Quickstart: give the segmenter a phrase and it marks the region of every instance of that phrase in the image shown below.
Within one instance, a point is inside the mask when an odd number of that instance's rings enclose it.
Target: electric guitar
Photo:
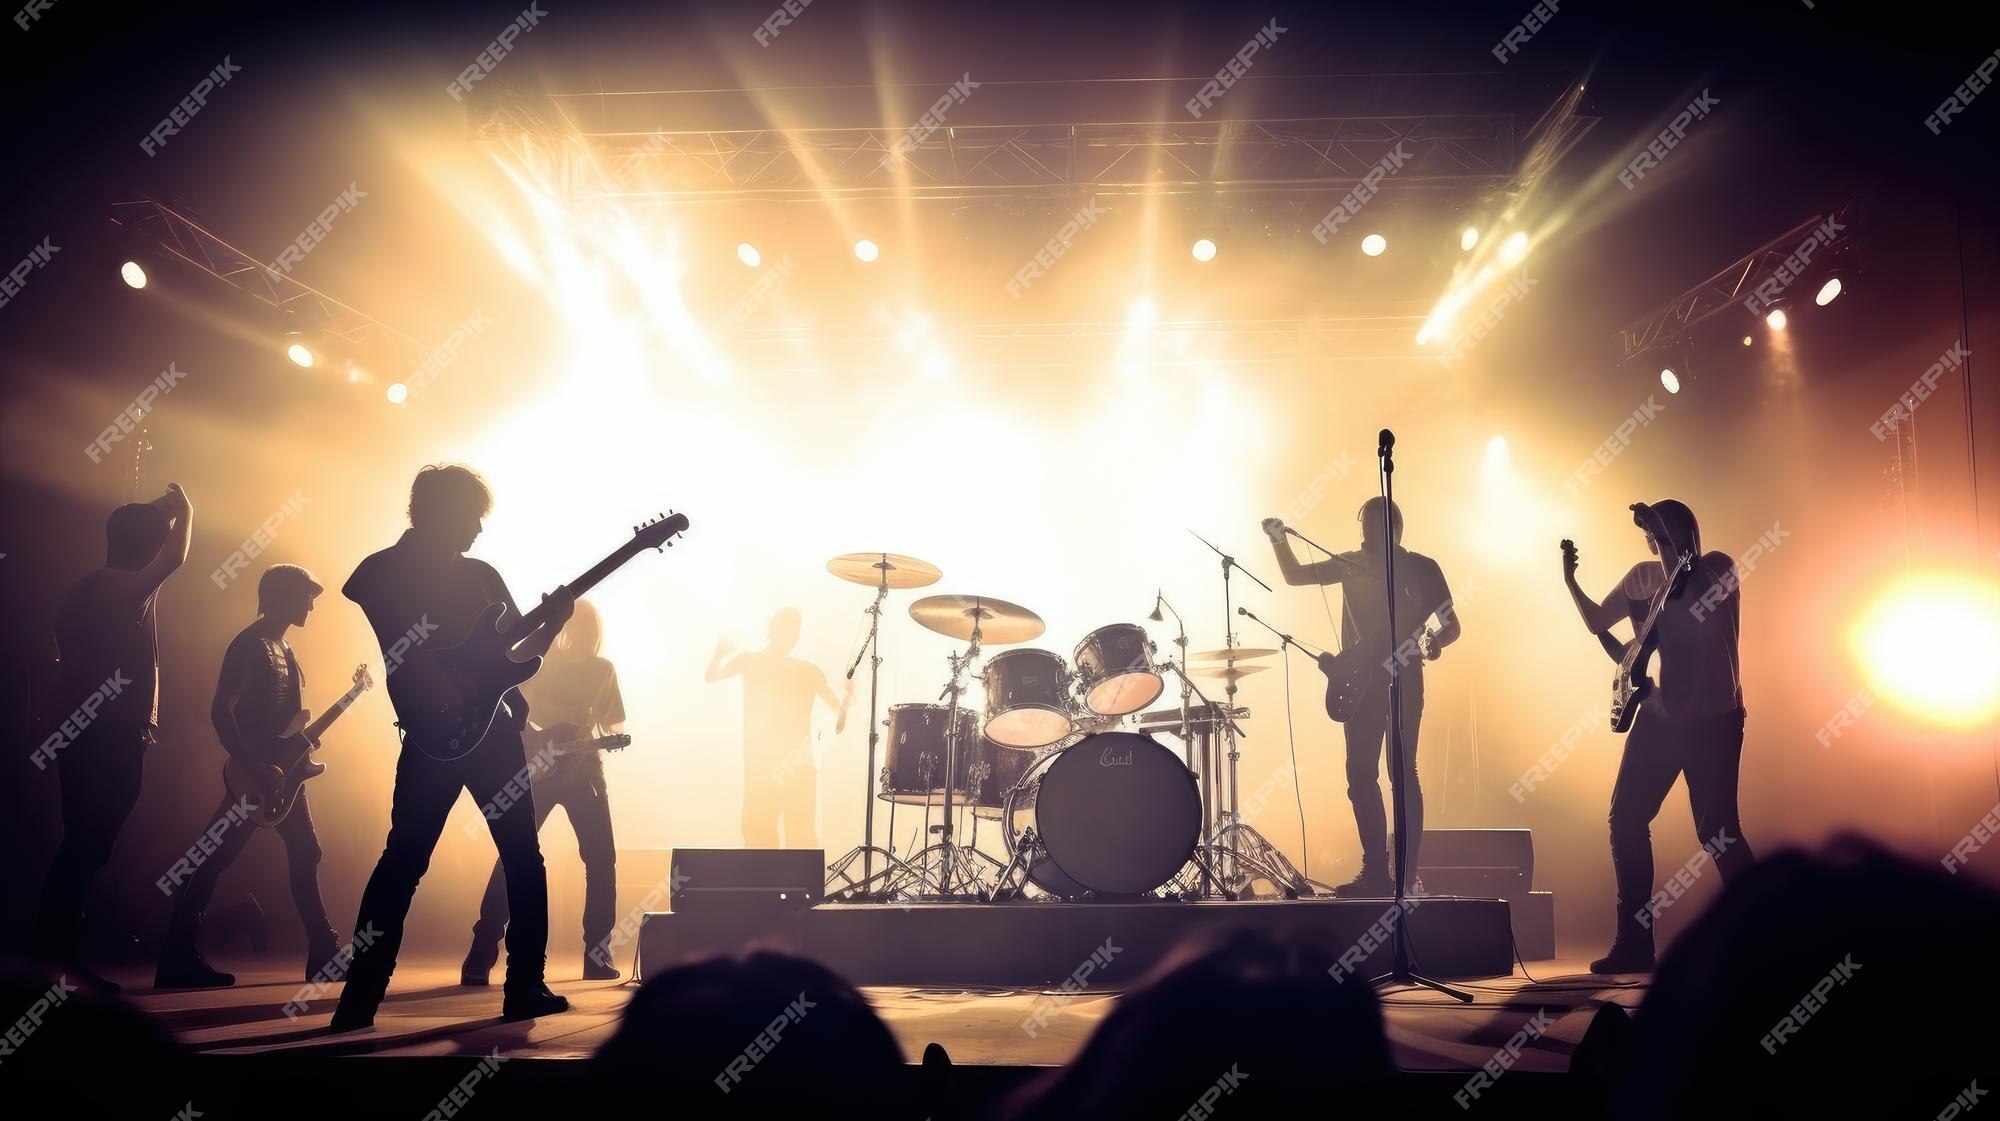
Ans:
[[[261,775],[263,766],[232,757],[223,768],[223,778],[228,792],[251,805],[250,822],[262,828],[273,828],[290,815],[305,782],[325,772],[325,766],[311,757],[327,729],[364,693],[374,684],[366,663],[355,669],[351,687],[316,721],[303,709],[294,716],[284,731],[261,752],[263,757],[273,759],[284,773],[273,796],[265,798]]]
[[[546,729],[531,728],[523,737],[530,756],[543,756],[553,759],[596,752],[619,752],[632,744],[632,736],[623,733],[593,737],[577,737],[574,724],[556,724]]]
[[[515,660],[512,648],[546,621],[547,605],[539,606],[515,619],[502,621],[506,605],[494,602],[481,612],[465,639],[454,645],[435,649],[416,646],[388,679],[389,693],[405,743],[442,762],[470,755],[488,735],[504,698],[541,668],[541,656]],[[668,547],[690,525],[687,516],[671,512],[635,528],[632,538],[564,588],[580,597],[643,550]]]
[[[1642,703],[1654,692],[1656,685],[1648,673],[1650,659],[1658,644],[1657,624],[1667,602],[1678,598],[1696,562],[1692,552],[1683,551],[1670,571],[1668,580],[1654,596],[1645,619],[1637,627],[1632,641],[1622,645],[1605,632],[1596,635],[1602,646],[1618,665],[1612,684],[1612,698],[1610,706],[1610,726],[1613,733],[1625,733],[1632,727]],[[1566,539],[1562,543],[1566,571],[1573,571],[1577,555],[1574,543]],[[1655,540],[1667,547],[1674,547],[1663,529],[1655,528]]]

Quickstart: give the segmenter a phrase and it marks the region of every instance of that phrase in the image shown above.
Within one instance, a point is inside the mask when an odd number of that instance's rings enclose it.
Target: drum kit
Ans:
[[[949,677],[935,702],[892,704],[883,718],[879,702],[880,632],[889,591],[926,587],[943,577],[939,567],[899,553],[856,553],[835,557],[826,567],[839,579],[876,588],[867,635],[847,672],[851,680],[865,659],[870,665],[870,706],[864,842],[829,866],[828,901],[980,900],[1029,896],[1069,899],[1144,895],[1166,889],[1168,895],[1235,898],[1260,879],[1291,896],[1312,890],[1289,862],[1235,813],[1233,780],[1237,723],[1249,710],[1207,701],[1195,679],[1221,678],[1233,700],[1237,680],[1268,667],[1245,662],[1279,655],[1279,650],[1230,648],[1188,655],[1185,633],[1175,640],[1181,657],[1162,659],[1143,626],[1121,621],[1084,634],[1067,659],[1053,650],[1025,645],[1047,632],[1042,617],[1022,605],[981,595],[929,595],[908,606],[915,624],[966,645],[948,656]],[[910,855],[894,851],[897,807],[923,807],[928,845]],[[997,821],[1008,861],[978,847],[980,821]],[[1164,693],[1170,673],[1181,682],[1179,707],[1143,712]],[[888,806],[890,849],[874,845],[876,801]],[[1181,737],[1180,755],[1150,734],[1156,730]],[[969,843],[960,844],[955,824],[964,815],[972,821]],[[972,704],[970,679],[979,686],[980,702]]]

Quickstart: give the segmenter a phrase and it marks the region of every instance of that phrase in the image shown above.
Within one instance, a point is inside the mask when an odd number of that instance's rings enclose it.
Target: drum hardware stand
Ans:
[[[944,762],[944,782],[943,825],[932,830],[941,834],[940,842],[926,849],[926,853],[939,850],[939,893],[951,898],[953,869],[961,857],[953,840],[952,820],[955,766],[959,746],[958,741],[957,703],[963,691],[962,676],[978,657],[982,647],[982,633],[980,616],[975,608],[969,645],[964,653],[947,655],[953,674],[940,698],[947,699],[946,754]],[[914,860],[920,862],[925,854],[919,852]]]
[[[864,838],[862,843],[829,866],[829,875],[821,898],[832,901],[837,891],[850,891],[858,897],[867,894],[862,888],[875,879],[872,864],[877,853],[885,859],[885,873],[894,870],[909,876],[916,871],[894,855],[894,802],[889,813],[890,848],[885,850],[873,844],[873,817],[877,754],[881,726],[878,721],[879,669],[882,659],[879,653],[879,638],[882,609],[889,591],[888,583],[889,563],[886,556],[876,566],[880,575],[876,596],[865,612],[870,618],[869,633],[846,673],[851,682],[864,656],[870,660],[870,703],[867,770],[864,777]],[[863,875],[860,881],[854,881],[849,871],[857,856],[863,863]],[[847,882],[836,889],[835,877]]]
[[[1392,955],[1390,971],[1371,980],[1371,985],[1410,985],[1432,989],[1469,1005],[1472,995],[1411,971],[1406,897],[1408,832],[1407,810],[1403,787],[1405,745],[1402,739],[1402,701],[1401,663],[1392,648],[1389,663],[1389,734],[1388,745],[1394,838],[1394,903],[1399,914],[1391,934]],[[1394,433],[1386,427],[1380,431],[1377,451],[1383,500],[1381,538],[1383,552],[1385,600],[1389,641],[1394,644],[1396,632],[1396,587],[1394,575],[1396,540],[1394,531],[1393,476]]]
[[[1147,619],[1158,622],[1163,621],[1162,608],[1172,613],[1177,625],[1177,637],[1173,640],[1179,649],[1179,662],[1168,659],[1167,666],[1174,669],[1181,682],[1180,695],[1181,730],[1185,761],[1190,771],[1204,782],[1207,771],[1205,766],[1197,767],[1195,760],[1196,745],[1191,730],[1190,697],[1199,691],[1189,676],[1180,670],[1186,665],[1188,641],[1183,617],[1164,597],[1163,590],[1156,589],[1156,604]],[[1216,892],[1212,866],[1204,858],[1200,863],[1203,873],[1201,898],[1212,898]],[[1213,843],[1213,833],[1208,815],[1204,806],[1202,825],[1202,844],[1204,848]],[[1209,703],[1204,696],[1203,703]]]
[[[1236,717],[1242,710],[1220,706],[1205,695],[1187,671],[1184,663],[1168,661],[1164,668],[1173,671],[1182,683],[1182,713],[1179,733],[1186,747],[1190,769],[1197,777],[1201,790],[1202,812],[1202,834],[1196,850],[1204,875],[1201,898],[1214,898],[1218,883],[1227,884],[1227,879],[1219,875],[1211,856],[1215,853],[1216,823],[1221,811],[1216,804],[1214,755],[1214,715],[1203,716],[1198,730],[1188,700],[1191,694],[1214,713],[1224,713],[1223,719],[1233,726]],[[1200,766],[1193,764],[1194,757],[1203,760]]]
[[[1015,851],[1011,859],[1003,868],[990,897],[997,902],[1024,896],[1033,859],[1037,855],[1046,856],[1046,850],[1037,831],[1030,825],[1024,829],[1016,842]],[[1013,883],[1018,870],[1020,880],[1018,884]]]
[[[1273,591],[1269,585],[1242,567],[1234,558],[1190,529],[1191,533],[1220,557],[1225,600],[1225,647],[1230,653],[1225,659],[1227,709],[1233,709],[1238,686],[1234,675],[1236,638],[1233,628],[1232,571],[1244,571],[1245,575],[1268,593]],[[1237,747],[1238,729],[1233,720],[1225,723],[1222,732],[1222,746],[1226,748],[1228,771],[1225,779],[1219,783],[1227,790],[1228,812],[1233,819],[1237,812],[1237,766],[1240,753]],[[1234,862],[1237,858],[1231,835],[1231,847],[1219,850],[1218,863],[1227,883],[1235,878]]]

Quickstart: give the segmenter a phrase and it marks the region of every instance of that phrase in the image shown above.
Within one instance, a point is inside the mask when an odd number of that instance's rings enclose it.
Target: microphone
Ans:
[[[1163,621],[1162,605],[1163,593],[1156,591],[1156,600],[1154,610],[1146,617],[1151,621]]]
[[[1387,456],[1394,446],[1395,438],[1393,433],[1388,427],[1379,431],[1377,456]]]
[[[1249,616],[1250,614],[1247,608],[1239,607],[1236,610],[1239,615]]]

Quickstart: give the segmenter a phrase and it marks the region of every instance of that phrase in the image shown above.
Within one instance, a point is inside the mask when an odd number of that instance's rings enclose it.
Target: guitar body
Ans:
[[[252,766],[232,757],[222,770],[226,791],[251,805],[250,822],[262,828],[273,828],[287,818],[296,804],[304,783],[324,773],[326,768],[312,757],[325,730],[374,684],[365,663],[355,669],[352,688],[315,722],[305,710],[296,713],[285,729],[261,753],[272,763]],[[264,784],[261,773],[267,765],[286,768],[275,795],[267,801],[260,792]]]
[[[498,625],[506,606],[495,602],[483,610],[465,639],[451,647],[413,651],[388,679],[392,699],[406,743],[440,761],[453,761],[472,753],[490,732],[505,694],[538,672],[542,659],[538,656],[516,662],[510,655],[511,641]]]
[[[1374,690],[1375,664],[1362,656],[1359,649],[1352,648],[1336,653],[1322,653],[1316,661],[1327,679],[1325,706],[1328,717],[1337,722],[1345,723],[1358,712],[1364,699]]]

